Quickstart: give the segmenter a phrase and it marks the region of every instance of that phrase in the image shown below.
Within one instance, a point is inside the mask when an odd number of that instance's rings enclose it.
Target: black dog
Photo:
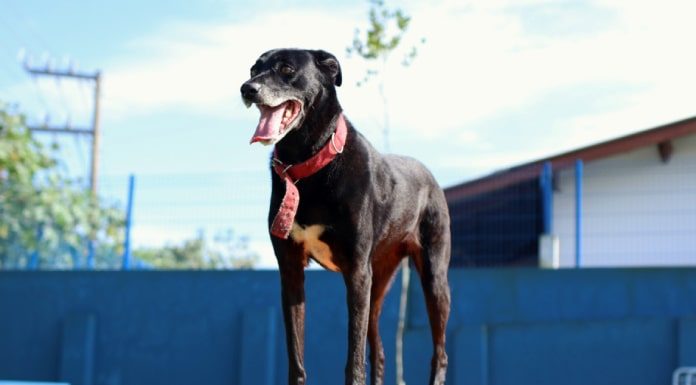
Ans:
[[[272,165],[272,192],[269,217],[272,242],[279,266],[289,362],[289,384],[305,384],[304,355],[304,317],[305,313],[304,270],[310,257],[327,269],[342,273],[346,284],[349,319],[348,360],[345,373],[345,384],[365,384],[365,364],[366,338],[370,345],[371,384],[383,384],[384,354],[378,328],[378,322],[384,296],[402,259],[407,256],[411,258],[420,276],[427,303],[434,348],[429,384],[444,384],[447,362],[445,347],[445,331],[450,309],[450,294],[447,272],[450,256],[449,214],[443,192],[425,167],[411,158],[380,154],[370,144],[343,116],[335,88],[343,82],[340,66],[335,56],[323,51],[280,49],[264,53],[251,68],[251,78],[240,87],[246,105],[256,104],[262,114],[252,141],[276,145]]]

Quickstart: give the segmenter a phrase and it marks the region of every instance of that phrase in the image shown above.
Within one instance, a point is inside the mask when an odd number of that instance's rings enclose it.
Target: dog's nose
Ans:
[[[259,92],[260,86],[258,83],[253,83],[245,82],[241,87],[241,91],[242,97],[246,99],[254,97]]]

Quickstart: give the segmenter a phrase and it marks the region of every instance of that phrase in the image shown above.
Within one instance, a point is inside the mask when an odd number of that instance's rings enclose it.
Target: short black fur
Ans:
[[[401,260],[410,256],[420,276],[431,324],[434,350],[429,384],[444,384],[447,364],[445,349],[445,332],[450,306],[450,294],[447,276],[450,254],[449,216],[443,192],[426,168],[412,158],[381,154],[348,122],[348,136],[343,152],[319,172],[298,182],[300,204],[295,219],[298,235],[283,239],[271,236],[273,247],[278,260],[289,363],[288,384],[305,384],[304,355],[304,269],[311,258],[343,274],[347,290],[349,321],[348,360],[345,373],[345,383],[353,385],[366,383],[365,353],[366,340],[370,345],[370,376],[372,385],[383,385],[385,358],[377,327],[382,302]],[[264,104],[270,98],[296,98],[302,101],[304,110],[299,124],[276,143],[276,155],[284,164],[295,164],[304,161],[320,150],[330,139],[342,110],[335,89],[342,83],[341,67],[336,57],[324,51],[289,49],[279,49],[263,53],[252,68],[252,77],[242,87],[242,97],[246,103]],[[268,219],[270,227],[285,192],[284,181],[272,171],[272,191]],[[313,226],[321,226],[320,237],[312,245],[300,236]],[[312,247],[326,245],[330,251],[322,259]]]

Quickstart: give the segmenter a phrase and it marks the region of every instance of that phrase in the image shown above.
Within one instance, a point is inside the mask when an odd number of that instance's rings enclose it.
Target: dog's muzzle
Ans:
[[[267,90],[266,91],[260,83],[248,81],[241,86],[240,90],[244,103],[248,107],[255,103],[260,112],[260,118],[250,143],[260,142],[267,145],[274,144],[281,140],[286,134],[299,125],[303,111],[303,104],[299,99],[284,97],[286,98],[277,97]]]

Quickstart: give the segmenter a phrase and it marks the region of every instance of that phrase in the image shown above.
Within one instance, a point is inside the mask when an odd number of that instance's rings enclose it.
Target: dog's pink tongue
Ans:
[[[270,140],[281,134],[280,129],[281,124],[285,110],[286,104],[284,103],[276,107],[260,106],[261,116],[255,132],[251,139],[250,143]]]

